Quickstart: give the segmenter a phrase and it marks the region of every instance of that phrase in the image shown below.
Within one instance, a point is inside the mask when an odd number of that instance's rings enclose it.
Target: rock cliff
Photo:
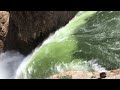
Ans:
[[[26,55],[30,53],[37,45],[42,43],[50,34],[50,33],[54,33],[54,31],[68,23],[75,15],[78,11],[10,11],[9,26],[9,28],[7,36],[5,42],[4,51],[9,50],[14,50],[18,51],[23,54]]]

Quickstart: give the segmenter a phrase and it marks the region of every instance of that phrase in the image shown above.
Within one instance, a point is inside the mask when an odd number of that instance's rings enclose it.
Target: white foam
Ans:
[[[73,60],[72,62],[68,63],[64,63],[56,64],[54,68],[50,68],[54,71],[52,72],[56,72],[60,73],[66,71],[73,70],[86,71],[93,71],[102,72],[106,72],[107,70],[103,67],[97,63],[97,59],[93,59],[95,60],[91,60],[87,62],[88,61],[82,61],[78,60],[80,61]]]
[[[91,66],[94,71],[101,72],[106,72],[107,71],[105,67],[103,67],[97,63],[97,59],[93,59],[93,60],[88,61],[89,65]]]

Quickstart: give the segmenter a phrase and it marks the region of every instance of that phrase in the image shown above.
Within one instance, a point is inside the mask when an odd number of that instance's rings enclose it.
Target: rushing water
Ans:
[[[62,27],[58,30],[46,40],[44,41],[42,45],[37,47],[35,51],[23,60],[23,61],[18,68],[14,78],[20,78],[29,79],[36,78],[34,79],[43,78],[47,78],[52,75],[57,73],[62,72],[65,70],[71,70],[92,71],[99,71],[115,69],[120,68],[120,54],[119,56],[120,48],[120,11],[82,11],[84,12],[79,12],[66,26]]]

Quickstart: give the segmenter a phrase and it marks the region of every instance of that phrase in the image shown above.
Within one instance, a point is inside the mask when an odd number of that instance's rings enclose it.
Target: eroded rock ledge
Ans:
[[[106,73],[106,77],[104,78],[100,78],[100,73],[102,72],[90,72],[76,71],[65,71],[61,73],[57,74],[54,75],[49,78],[52,79],[120,79],[120,69],[115,69],[117,70],[113,70],[105,72]]]

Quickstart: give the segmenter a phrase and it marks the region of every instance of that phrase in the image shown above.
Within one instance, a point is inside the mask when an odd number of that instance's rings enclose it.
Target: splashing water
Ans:
[[[83,12],[78,12],[78,13],[66,26],[62,27],[46,40],[45,40],[41,46],[38,46],[34,52],[26,57],[15,72],[13,69],[15,78],[32,79],[32,78],[36,79],[41,78],[47,78],[54,74],[65,71],[66,70],[70,70],[91,71],[99,71],[99,72],[113,69],[117,69],[120,68],[120,54],[119,56],[120,48],[120,11],[81,11]],[[6,78],[7,76],[3,77]],[[22,57],[21,60],[23,59]],[[0,69],[1,70],[4,68]],[[11,76],[14,74],[10,75]]]
[[[85,12],[79,13],[64,27],[63,27],[56,31],[54,35],[49,37],[48,39],[44,41],[42,45],[38,48],[37,52],[34,52],[30,59],[29,58],[29,62],[25,65],[24,69],[21,69],[20,73],[17,76],[17,78],[37,78],[35,79],[42,78],[46,78],[53,74],[61,72],[65,70],[74,70],[91,71],[96,70],[96,68],[94,67],[98,66],[98,68],[101,68],[105,70],[104,68],[100,67],[100,65],[92,63],[90,64],[86,59],[86,57],[82,58],[78,57],[80,56],[73,55],[79,50],[80,52],[82,47],[78,47],[78,44],[80,40],[77,40],[76,35],[75,36],[77,30],[76,29],[83,25],[87,23],[86,19],[92,17],[95,13],[96,15],[96,11],[92,11],[90,12]]]
[[[24,56],[19,53],[20,52],[11,51],[7,51],[9,52],[1,53],[0,56],[0,79],[13,79],[15,76],[16,71],[19,65],[22,61],[24,57]]]
[[[52,71],[56,73],[60,73],[66,71],[72,70],[85,71],[93,71],[102,72],[106,72],[107,71],[103,66],[102,68],[99,64],[98,66],[97,60],[91,60],[87,62],[88,61],[85,61],[81,62],[80,60],[76,61],[76,60],[71,61],[73,62],[67,63],[60,63],[59,65],[55,65],[54,69],[53,67],[52,70]]]

